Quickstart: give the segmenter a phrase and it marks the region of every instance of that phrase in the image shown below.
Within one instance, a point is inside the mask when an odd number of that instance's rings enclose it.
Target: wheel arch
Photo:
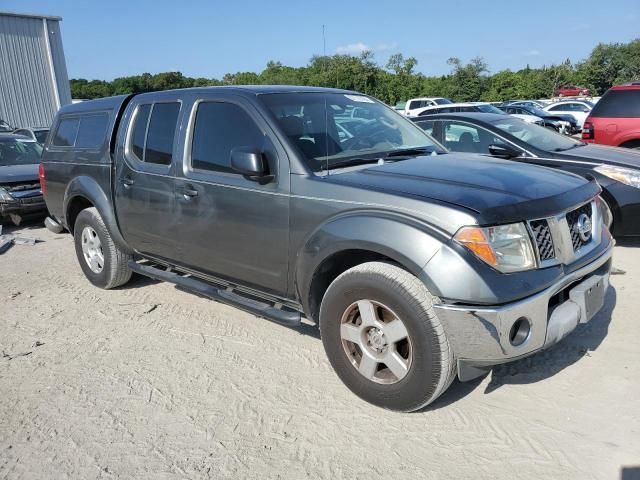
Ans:
[[[73,233],[75,222],[79,213],[86,208],[95,207],[98,211],[104,222],[113,240],[121,249],[127,253],[133,253],[133,251],[126,243],[122,235],[118,226],[112,202],[98,182],[93,178],[89,176],[77,176],[68,185],[65,191],[63,208],[65,225],[70,232]]]
[[[332,281],[345,271],[357,265],[371,261],[387,261],[397,265],[423,280],[432,293],[437,294],[436,285],[424,275],[423,268],[446,240],[441,232],[428,232],[429,227],[407,217],[382,214],[368,213],[366,214],[349,214],[331,220],[320,227],[308,238],[297,259],[295,273],[295,282],[296,292],[306,314],[317,322],[320,304],[325,292]]]

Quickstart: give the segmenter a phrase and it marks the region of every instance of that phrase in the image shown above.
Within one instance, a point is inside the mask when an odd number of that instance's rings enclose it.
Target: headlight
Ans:
[[[470,250],[479,258],[491,266],[504,273],[523,271],[535,268],[536,264],[534,253],[526,226],[522,223],[516,223],[492,227],[464,227],[459,230],[454,237],[456,241]]]
[[[613,222],[613,215],[608,205],[604,199],[599,195],[596,199],[596,203],[600,211],[602,220],[609,230]]]
[[[0,201],[5,202],[11,202],[15,200],[7,191],[7,190],[1,187],[0,188]]]
[[[620,167],[605,165],[601,165],[595,168],[596,171],[610,178],[622,183],[638,188],[640,188],[640,171]]]

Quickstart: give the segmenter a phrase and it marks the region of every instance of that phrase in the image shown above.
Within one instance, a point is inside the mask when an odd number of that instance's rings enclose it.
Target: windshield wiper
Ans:
[[[369,157],[370,158],[352,158],[345,160],[339,162],[331,163],[327,167],[329,170],[339,168],[345,168],[345,167],[361,165],[372,163],[379,163],[381,158],[377,157],[373,158]]]
[[[397,157],[406,156],[416,156],[424,154],[430,152],[431,147],[410,147],[412,148],[399,149],[388,152],[383,158]]]
[[[587,144],[583,142],[571,146],[567,148],[557,148],[552,151],[557,152],[561,152],[570,150],[576,148],[581,147],[586,145]]]

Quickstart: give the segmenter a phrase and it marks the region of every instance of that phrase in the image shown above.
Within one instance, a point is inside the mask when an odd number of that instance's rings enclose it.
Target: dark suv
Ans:
[[[411,412],[431,402],[447,389],[456,374],[464,381],[482,374],[493,365],[525,356],[556,343],[580,323],[588,322],[604,303],[613,246],[597,184],[567,173],[475,155],[451,154],[411,122],[373,98],[350,91],[304,87],[223,87],[147,93],[103,99],[62,107],[45,146],[42,168],[51,229],[65,228],[73,233],[78,260],[88,280],[101,289],[125,285],[135,271],[293,327],[300,326],[302,316],[318,324],[328,358],[343,382],[360,397],[386,408]],[[349,114],[357,107],[362,114],[355,120]]]

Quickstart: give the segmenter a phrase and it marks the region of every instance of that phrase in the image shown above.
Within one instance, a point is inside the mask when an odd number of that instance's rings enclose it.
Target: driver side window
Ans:
[[[452,121],[443,121],[443,130],[445,147],[455,152],[459,152],[483,154],[489,154],[489,149],[490,145],[506,145],[505,142],[491,132],[483,128],[467,123]]]

